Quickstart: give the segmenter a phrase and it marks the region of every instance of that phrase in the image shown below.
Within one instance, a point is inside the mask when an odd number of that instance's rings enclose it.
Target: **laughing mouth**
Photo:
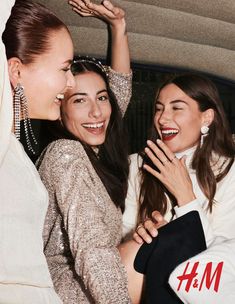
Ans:
[[[161,132],[163,138],[170,138],[175,136],[180,132],[176,129],[162,129]]]
[[[82,124],[82,126],[86,128],[97,129],[102,128],[104,126],[104,122],[99,122],[101,123],[97,123],[87,124],[89,123],[85,124]]]

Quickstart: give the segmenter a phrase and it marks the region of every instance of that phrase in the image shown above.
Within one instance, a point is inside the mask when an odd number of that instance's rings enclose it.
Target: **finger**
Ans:
[[[102,3],[108,10],[113,11],[115,7],[114,6],[110,1],[106,0],[104,0]]]
[[[148,233],[144,227],[143,226],[139,228],[136,232],[139,236],[140,237],[146,242],[149,243],[151,243],[152,239],[152,238]]]
[[[112,19],[116,18],[116,17],[113,12],[108,10],[104,5],[98,5],[93,3],[89,3],[87,6],[88,9],[92,11],[101,18],[106,19]]]
[[[148,145],[155,154],[157,157],[162,163],[163,164],[165,165],[169,159],[165,154],[164,152],[160,150],[158,146],[156,144],[149,140],[147,140],[147,143]]]
[[[158,232],[153,221],[150,219],[146,219],[144,222],[144,226],[145,228],[149,233],[152,237],[156,237],[158,233]]]
[[[92,2],[89,0],[83,0],[83,2],[84,2],[86,6],[90,4]]]
[[[162,221],[157,224],[156,225],[156,229],[158,229],[167,224],[168,222],[165,220]]]
[[[76,12],[80,14],[84,14],[83,13],[87,14],[91,13],[91,10],[85,6],[84,5],[82,6],[76,2],[72,1],[69,2],[69,3],[72,7],[72,9]]]
[[[73,12],[74,11],[80,15],[84,17],[94,16],[93,15],[93,13],[91,12],[87,13],[89,12],[83,12],[81,9],[73,8]]]
[[[156,223],[160,222],[164,220],[164,218],[159,211],[155,210],[156,211],[153,211],[151,215],[152,215],[152,217],[156,222]]]
[[[123,10],[119,8],[114,6],[110,1],[106,0],[104,0],[103,3],[104,6],[116,16],[119,16],[117,15],[121,14],[125,12]]]
[[[144,241],[143,240],[138,234],[138,233],[135,232],[133,235],[133,239],[139,244],[143,244]]]
[[[156,140],[158,146],[162,149],[165,155],[171,162],[176,158],[175,155],[164,142],[159,139],[157,139],[157,142]]]
[[[180,163],[187,169],[186,165],[186,161],[187,157],[185,154],[180,160]]]
[[[157,172],[157,171],[153,169],[149,166],[146,164],[143,165],[143,166],[145,170],[154,176],[161,181],[161,174]]]
[[[160,172],[164,169],[164,165],[166,164],[168,160],[167,160],[165,156],[165,160],[160,161],[158,158],[159,157],[156,157],[150,149],[146,147],[145,150],[145,152],[150,159],[153,163],[160,171]]]
[[[83,1],[79,0],[70,0],[68,3],[72,6],[77,8],[80,9],[80,8],[87,9],[86,6]]]

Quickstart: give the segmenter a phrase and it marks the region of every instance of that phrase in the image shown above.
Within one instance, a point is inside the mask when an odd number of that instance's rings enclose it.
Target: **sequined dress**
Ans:
[[[124,267],[121,263],[119,252],[116,247],[121,242],[122,226],[122,213],[113,203],[100,179],[94,169],[80,142],[73,140],[62,139],[56,141],[49,145],[43,157],[39,170],[42,179],[49,193],[49,207],[45,223],[44,235],[45,253],[55,288],[64,304],[101,303],[106,304],[110,303],[121,304],[130,303],[127,287],[127,277]],[[115,94],[123,115],[131,98],[131,74],[123,75],[110,70],[109,75],[110,86]]]

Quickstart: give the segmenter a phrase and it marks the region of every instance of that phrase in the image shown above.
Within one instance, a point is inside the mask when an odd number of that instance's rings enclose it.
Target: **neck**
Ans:
[[[195,151],[197,147],[197,145],[196,145],[192,147],[180,152],[176,152],[175,154],[178,159],[185,155],[188,156],[194,155],[193,154]]]

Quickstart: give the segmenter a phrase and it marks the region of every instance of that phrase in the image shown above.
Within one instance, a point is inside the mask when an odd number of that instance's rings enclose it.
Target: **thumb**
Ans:
[[[187,156],[185,155],[181,157],[180,160],[181,164],[186,168],[186,162]]]
[[[152,217],[156,222],[160,222],[164,220],[164,219],[160,212],[156,210],[152,212]]]

